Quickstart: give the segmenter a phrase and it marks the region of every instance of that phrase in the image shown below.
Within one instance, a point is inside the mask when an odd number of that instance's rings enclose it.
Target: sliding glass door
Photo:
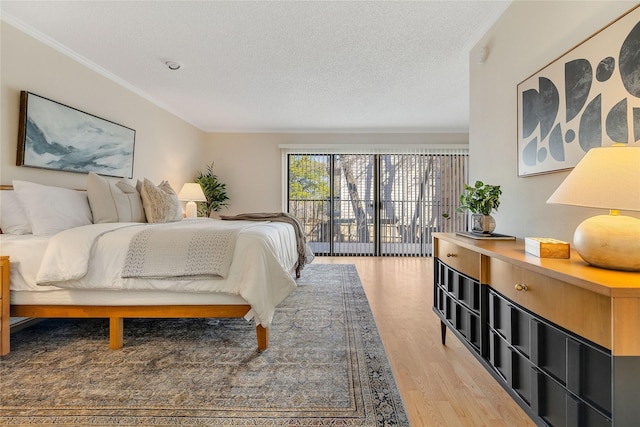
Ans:
[[[303,221],[309,244],[316,254],[339,255],[425,256],[431,254],[431,232],[436,231],[452,231],[464,224],[464,216],[454,212],[466,176],[467,153],[458,155],[428,154],[291,154],[287,155],[288,175],[288,211]]]

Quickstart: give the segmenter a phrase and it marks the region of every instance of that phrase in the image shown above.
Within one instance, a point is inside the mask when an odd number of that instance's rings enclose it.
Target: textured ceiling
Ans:
[[[508,1],[269,1],[15,1],[1,0],[2,19],[54,46],[205,131],[289,132],[302,131],[440,132],[468,130],[469,51],[508,6]],[[184,64],[180,71],[171,71],[164,64],[167,59]]]

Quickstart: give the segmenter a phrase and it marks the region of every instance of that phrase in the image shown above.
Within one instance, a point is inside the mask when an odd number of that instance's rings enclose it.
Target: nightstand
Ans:
[[[9,353],[10,347],[10,262],[8,256],[2,256],[0,259],[0,355],[5,355]]]

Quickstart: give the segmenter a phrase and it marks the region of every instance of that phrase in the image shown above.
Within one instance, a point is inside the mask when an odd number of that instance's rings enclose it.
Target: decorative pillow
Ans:
[[[24,210],[15,191],[8,190],[0,191],[0,227],[3,233],[20,235],[32,233],[31,226]]]
[[[86,192],[64,188],[44,185],[23,181],[14,180],[13,185],[16,193],[30,223],[34,235],[51,235],[70,228],[92,224],[92,216]]]
[[[146,218],[149,223],[159,223],[179,221],[182,220],[182,211],[181,204],[176,193],[167,181],[163,181],[156,187],[152,182],[145,178],[142,183],[138,182]]]
[[[122,180],[116,183],[111,183],[106,179],[90,171],[88,176],[87,185],[87,193],[94,223],[135,222],[145,222],[146,220],[141,198],[139,193],[134,186],[132,186]]]

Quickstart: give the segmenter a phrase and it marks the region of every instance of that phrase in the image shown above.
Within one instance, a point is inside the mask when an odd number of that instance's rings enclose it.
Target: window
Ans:
[[[338,153],[288,152],[286,158],[288,211],[301,220],[306,230],[308,243],[317,255],[431,256],[432,252],[431,234],[435,231],[452,231],[464,229],[465,215],[455,212],[467,175],[468,154],[466,150],[427,149],[411,153]]]

